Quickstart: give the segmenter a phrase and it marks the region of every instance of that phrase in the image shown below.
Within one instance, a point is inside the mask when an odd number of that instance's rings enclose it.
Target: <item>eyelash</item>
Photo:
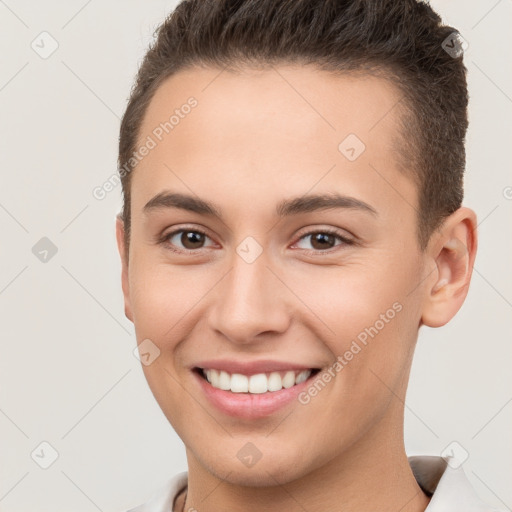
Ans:
[[[320,233],[323,234],[333,235],[343,243],[326,250],[302,250],[308,255],[314,255],[316,256],[324,254],[331,254],[334,250],[341,245],[351,246],[356,244],[356,242],[340,234],[340,232],[334,229],[325,228],[327,229],[314,230],[307,232],[301,235],[295,243],[309,236]],[[201,251],[202,248],[194,250],[192,249],[188,250],[176,249],[169,243],[169,239],[179,233],[188,232],[199,233],[209,238],[210,238],[206,232],[197,228],[181,228],[168,233],[164,234],[157,242],[172,251],[180,254],[193,253],[196,251]]]

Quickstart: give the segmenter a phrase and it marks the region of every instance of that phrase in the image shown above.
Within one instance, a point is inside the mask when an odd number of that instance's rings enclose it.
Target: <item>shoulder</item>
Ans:
[[[419,485],[427,494],[431,495],[431,501],[424,512],[444,512],[464,510],[466,512],[502,512],[501,510],[491,507],[479,498],[474,490],[461,465],[454,457],[426,456],[412,456],[408,458],[413,473]]]
[[[187,484],[188,480],[188,472],[184,471],[175,475],[157,488],[155,490],[150,496],[148,500],[141,504],[125,512],[168,512],[172,510],[173,503],[176,497]]]

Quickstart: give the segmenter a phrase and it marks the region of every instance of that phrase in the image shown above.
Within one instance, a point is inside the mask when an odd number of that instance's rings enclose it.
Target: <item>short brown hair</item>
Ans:
[[[465,165],[464,140],[468,124],[466,70],[460,53],[445,51],[457,43],[456,30],[441,23],[441,19],[427,3],[414,0],[182,0],[155,32],[155,39],[140,65],[121,124],[119,143],[119,167],[130,172],[120,172],[123,192],[123,206],[122,213],[128,247],[130,230],[130,186],[132,170],[136,165],[127,165],[136,148],[143,117],[156,90],[163,80],[189,66],[200,65],[222,68],[286,63],[311,64],[322,70],[380,74],[393,82],[401,93],[401,141],[398,158],[402,168],[416,184],[418,190],[417,233],[418,246],[424,251],[432,234],[442,223],[444,219],[460,207],[463,199],[463,177]]]

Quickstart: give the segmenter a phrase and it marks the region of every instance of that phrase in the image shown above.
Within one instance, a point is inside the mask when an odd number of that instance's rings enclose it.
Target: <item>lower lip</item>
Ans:
[[[284,388],[279,391],[258,394],[244,393],[236,393],[229,391],[219,389],[214,387],[196,371],[192,371],[198,381],[201,388],[211,403],[224,413],[238,418],[251,419],[263,418],[272,414],[294,401],[297,397],[311,382],[315,378],[317,374],[313,374],[305,381],[288,388]]]

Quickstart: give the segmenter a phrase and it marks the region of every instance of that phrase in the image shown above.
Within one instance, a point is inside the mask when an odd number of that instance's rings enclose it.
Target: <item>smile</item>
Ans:
[[[201,392],[208,402],[219,412],[238,419],[251,420],[263,419],[296,402],[298,404],[298,396],[312,381],[321,370],[317,369],[277,371],[248,375],[209,368],[205,370],[196,366],[192,371]]]

